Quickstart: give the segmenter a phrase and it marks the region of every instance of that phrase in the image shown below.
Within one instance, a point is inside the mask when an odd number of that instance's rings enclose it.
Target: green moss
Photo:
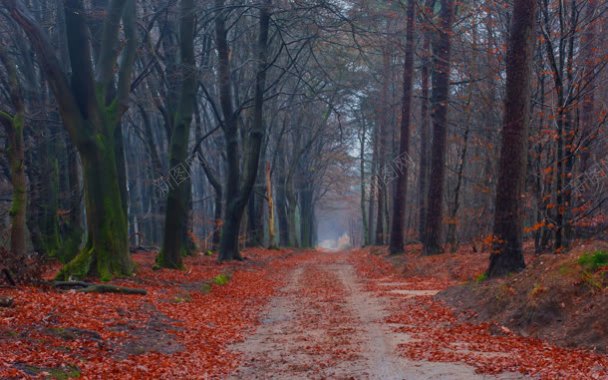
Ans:
[[[55,251],[50,254],[57,259],[64,264],[68,263],[75,258],[79,251],[83,233],[82,229],[75,227],[77,228],[71,228],[67,235],[62,241],[59,247],[57,247]]]
[[[220,274],[218,275],[212,279],[212,282],[217,285],[223,285],[227,284],[230,280],[231,279],[230,275],[226,274]]]
[[[476,276],[474,281],[477,283],[481,283],[487,280],[488,278],[488,276],[486,272],[485,272],[481,274],[477,276]]]
[[[597,270],[603,267],[608,266],[608,252],[604,251],[596,251],[592,252],[586,253],[581,256],[578,261],[579,265],[583,267],[584,269],[592,272]]]
[[[12,200],[11,209],[10,207],[9,213],[10,217],[14,217],[19,214],[22,209],[23,211],[24,203],[22,197],[16,196],[14,195]]]
[[[22,133],[24,128],[24,114],[22,113],[18,113],[13,117],[12,122],[13,127],[18,134]]]
[[[49,374],[49,378],[56,380],[65,380],[73,378],[77,378],[81,376],[81,372],[80,369],[74,366],[68,366],[63,368],[53,368],[46,370]]]
[[[85,247],[75,258],[63,267],[56,277],[57,280],[84,279],[87,276],[91,268],[93,260],[93,247],[88,249]]]
[[[70,365],[63,367],[47,368],[30,365],[22,365],[22,369],[28,374],[33,375],[38,375],[43,373],[43,372],[48,374],[44,379],[63,380],[67,380],[73,378],[78,378],[81,376],[81,372],[79,368],[75,366]]]

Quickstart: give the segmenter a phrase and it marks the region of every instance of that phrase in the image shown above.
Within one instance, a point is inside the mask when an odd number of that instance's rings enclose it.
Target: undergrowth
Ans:
[[[601,251],[589,252],[584,254],[579,258],[578,263],[586,270],[594,272],[604,267],[608,266],[608,251]]]

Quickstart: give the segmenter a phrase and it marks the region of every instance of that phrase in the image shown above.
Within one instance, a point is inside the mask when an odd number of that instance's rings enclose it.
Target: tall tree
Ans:
[[[414,0],[409,0],[407,8],[407,25],[405,49],[405,58],[403,72],[403,92],[399,146],[399,153],[397,161],[398,167],[395,193],[393,205],[393,212],[389,250],[391,254],[398,254],[404,252],[404,218],[407,189],[407,182],[409,158],[410,125],[411,113],[414,60],[414,38],[415,8],[416,5]]]
[[[451,40],[454,5],[453,0],[440,0],[441,8],[439,16],[440,21],[437,32],[432,44],[433,56],[432,94],[431,94],[433,130],[433,141],[431,151],[431,173],[427,202],[426,230],[424,242],[424,252],[428,255],[443,253],[443,248],[441,243],[443,227],[443,206],[447,133],[447,116],[448,112],[451,47]]]
[[[66,129],[77,148],[82,159],[88,234],[88,241],[80,253],[62,269],[59,277],[66,278],[96,275],[105,280],[117,275],[128,275],[134,270],[128,250],[127,219],[123,204],[115,140],[116,128],[120,128],[121,117],[127,109],[131,75],[136,46],[134,31],[135,5],[133,0],[113,0],[108,3],[104,17],[99,48],[90,43],[86,14],[83,0],[66,0],[64,6],[69,55],[72,71],[70,77],[64,72],[52,46],[39,24],[26,8],[17,0],[8,0],[4,2],[12,17],[26,33],[55,96]],[[115,68],[120,51],[118,44],[121,18],[127,43],[122,51],[117,80]]]
[[[389,150],[389,134],[390,130],[389,126],[391,109],[392,109],[389,98],[391,92],[389,92],[392,73],[391,66],[391,52],[388,46],[382,46],[382,85],[380,103],[377,107],[378,119],[375,132],[376,134],[377,152],[376,157],[377,161],[376,176],[376,187],[375,191],[377,196],[375,239],[375,245],[384,245],[386,242],[386,231],[385,227],[386,221],[386,207],[388,194],[387,187],[387,153]],[[389,30],[389,26],[387,24],[387,34]]]
[[[494,222],[493,246],[488,273],[490,277],[500,276],[516,271],[522,270],[525,266],[522,247],[523,233],[524,206],[521,198],[525,184],[529,116],[531,91],[530,84],[535,37],[534,30],[535,22],[536,2],[527,0],[515,0],[506,61],[507,76],[505,106],[503,119],[502,142],[496,198],[496,204]]]
[[[255,86],[253,124],[247,136],[243,153],[242,172],[241,167],[238,124],[233,109],[232,103],[230,71],[230,49],[228,44],[224,5],[224,0],[216,0],[216,8],[221,11],[216,17],[215,25],[216,31],[216,40],[219,58],[219,65],[218,76],[220,91],[221,104],[224,120],[224,131],[226,142],[227,167],[226,184],[226,198],[227,202],[220,246],[220,261],[237,260],[242,258],[239,251],[239,239],[242,217],[257,177],[261,148],[265,132],[263,115],[264,97],[267,68],[268,40],[272,0],[264,0],[260,7],[259,31],[257,45],[257,64]]]
[[[167,200],[163,246],[157,260],[160,266],[170,268],[182,268],[182,257],[187,233],[189,210],[191,206],[189,200],[190,174],[190,164],[187,160],[189,152],[188,147],[190,128],[196,100],[197,74],[194,50],[194,44],[196,17],[194,0],[181,0],[179,35],[180,57],[179,70],[181,86],[177,108],[173,118],[173,127],[171,132],[170,149],[170,171],[178,172],[174,184],[169,189]]]
[[[429,22],[425,21],[423,24],[423,37],[421,75],[421,84],[420,135],[420,160],[418,180],[419,227],[419,240],[424,243],[426,230],[427,195],[429,178],[429,149],[431,137],[430,130],[429,99],[429,86],[431,55],[430,37],[431,33]],[[424,11],[425,19],[429,17],[428,14],[432,13],[435,0],[427,0],[425,4]]]

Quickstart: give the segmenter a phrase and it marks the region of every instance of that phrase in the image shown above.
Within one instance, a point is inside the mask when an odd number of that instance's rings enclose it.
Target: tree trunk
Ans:
[[[187,242],[188,225],[191,193],[190,166],[188,159],[188,145],[191,125],[195,104],[197,83],[196,78],[196,68],[194,52],[195,23],[194,0],[182,0],[180,12],[180,68],[181,90],[177,111],[174,117],[174,125],[171,136],[170,151],[170,172],[173,182],[169,189],[167,200],[163,246],[156,261],[161,267],[172,268],[182,268],[182,256],[188,251]]]
[[[314,238],[314,215],[313,192],[309,185],[299,190],[300,222],[300,240],[302,248],[311,248],[315,245]]]
[[[598,21],[591,21],[581,39],[582,53],[582,62],[584,69],[582,77],[585,84],[591,84],[582,99],[581,112],[581,145],[580,172],[584,173],[590,165],[589,163],[591,142],[594,135],[593,130],[596,125],[595,116],[595,109],[596,87],[591,83],[595,77],[595,72],[596,61],[598,54],[594,44],[598,28]],[[592,20],[597,10],[597,0],[589,0],[585,14],[586,20]]]
[[[86,23],[83,2],[79,0],[66,0],[64,7],[72,74],[69,82],[46,36],[36,21],[26,9],[15,0],[4,1],[12,17],[26,33],[39,59],[41,67],[58,103],[64,126],[81,154],[85,191],[85,204],[87,213],[88,241],[83,250],[61,270],[58,276],[64,278],[97,275],[106,280],[116,275],[129,275],[133,269],[128,250],[128,237],[127,224],[118,177],[114,133],[120,122],[120,118],[127,108],[134,51],[135,47],[133,30],[135,9],[133,0],[114,0],[109,2],[105,16],[99,54],[92,54],[88,28]],[[119,69],[119,78],[116,89],[112,89],[118,52],[117,46],[121,18],[123,18],[124,32],[128,40]],[[99,57],[94,69],[92,63],[93,56]],[[108,94],[116,94],[111,99]]]
[[[8,158],[10,170],[12,190],[12,201],[9,213],[11,218],[10,242],[10,249],[15,263],[20,263],[25,258],[26,250],[26,218],[27,196],[27,183],[25,169],[25,155],[24,136],[25,108],[22,90],[18,79],[17,66],[4,51],[0,50],[0,62],[5,68],[8,75],[9,95],[14,111],[13,116],[0,108],[0,123],[5,126],[8,149]],[[18,268],[11,268],[12,273],[18,273]]]
[[[247,241],[246,245],[249,247],[258,247],[263,245],[264,235],[264,219],[263,206],[264,200],[263,195],[265,191],[265,177],[262,175],[258,175],[255,182],[254,189],[250,195],[247,207]],[[257,171],[263,173],[262,166]]]
[[[399,153],[397,161],[397,174],[396,187],[393,205],[393,214],[389,250],[391,254],[397,254],[404,253],[404,221],[405,205],[407,197],[407,184],[409,157],[410,124],[413,80],[414,58],[414,33],[415,11],[415,1],[409,0],[407,8],[407,24],[404,68],[403,75],[403,93],[399,147]]]
[[[288,204],[287,207],[288,222],[289,232],[289,247],[300,247],[298,232],[297,234],[297,197],[293,188],[292,180],[287,183],[286,188],[286,196]]]
[[[462,185],[465,165],[468,147],[468,143],[471,123],[470,120],[467,120],[464,135],[464,145],[460,154],[457,175],[457,180],[455,188],[453,201],[449,216],[449,221],[447,235],[447,242],[450,246],[450,251],[453,253],[457,251],[458,245],[458,238],[457,234],[458,222],[458,213],[460,206],[460,193]]]
[[[268,36],[269,32],[271,0],[265,0],[260,10],[259,32],[257,46],[257,67],[256,84],[254,100],[254,116],[253,125],[249,134],[244,155],[243,172],[241,178],[239,156],[238,131],[236,122],[232,110],[229,51],[225,26],[225,19],[219,14],[216,18],[216,34],[220,66],[219,70],[220,94],[225,126],[224,125],[228,163],[227,181],[226,185],[227,197],[226,215],[221,237],[219,261],[242,259],[239,250],[239,239],[241,220],[257,176],[262,142],[264,135],[263,107],[267,65]],[[223,0],[216,0],[217,9],[222,9],[224,4]]]
[[[72,277],[83,278],[89,275],[97,276],[104,280],[108,280],[115,276],[127,276],[133,271],[133,265],[128,254],[127,222],[121,200],[121,191],[117,179],[116,157],[111,142],[107,144],[104,142],[113,141],[113,135],[109,134],[103,137],[99,135],[91,139],[88,152],[82,154],[85,192],[85,204],[87,215],[88,240],[83,250],[60,271],[58,278],[67,280]]]
[[[279,229],[279,245],[283,247],[290,246],[289,229],[289,219],[287,209],[286,173],[284,151],[282,144],[281,142],[278,147],[277,158],[277,164],[276,168],[277,172],[276,187],[277,192],[276,201],[277,216]]]
[[[26,216],[27,194],[27,186],[25,170],[25,154],[23,134],[24,122],[24,114],[22,109],[13,118],[12,127],[8,128],[7,135],[10,146],[9,151],[9,160],[11,171],[11,182],[13,190],[13,198],[10,211],[11,221],[11,229],[10,233],[11,239],[11,251],[15,258],[24,258],[26,253]]]
[[[525,266],[523,251],[523,217],[524,207],[521,197],[524,191],[527,150],[530,98],[531,94],[530,87],[531,68],[533,52],[536,1],[515,0],[507,56],[507,80],[502,142],[496,198],[493,251],[490,258],[488,273],[490,277],[502,276],[512,272],[522,270]]]
[[[266,195],[268,211],[268,231],[269,247],[272,248],[276,247],[275,236],[276,236],[275,225],[274,199],[272,190],[271,169],[270,162],[266,162],[265,178],[266,180]]]
[[[369,236],[369,226],[366,207],[366,184],[365,167],[366,127],[365,122],[366,121],[362,120],[363,125],[361,127],[361,131],[359,132],[360,154],[359,158],[360,182],[360,202],[362,226],[362,245],[367,247],[370,243]],[[371,203],[371,197],[370,200]]]
[[[449,96],[450,61],[451,51],[451,31],[454,8],[453,0],[441,0],[440,28],[433,44],[434,57],[433,61],[432,96],[433,140],[431,159],[431,173],[427,202],[426,231],[424,245],[424,253],[428,255],[438,254],[443,252],[441,241],[443,228],[443,206],[447,132],[447,119]]]
[[[380,113],[379,118],[379,124],[376,131],[378,140],[378,153],[377,157],[378,161],[377,172],[377,202],[376,216],[375,245],[380,246],[386,244],[385,227],[385,214],[386,208],[387,186],[386,157],[388,146],[388,126],[390,114],[389,87],[391,69],[390,64],[390,53],[387,47],[383,47],[383,79],[381,97],[381,103],[378,108]]]
[[[65,143],[67,147],[68,164],[68,172],[70,200],[70,211],[66,233],[63,239],[60,256],[62,262],[68,262],[76,256],[80,248],[82,242],[84,229],[82,217],[82,213],[80,169],[80,165],[79,156],[76,148],[69,139],[65,139]]]
[[[425,29],[423,39],[423,60],[421,70],[421,103],[420,142],[420,163],[418,179],[419,226],[418,230],[420,242],[424,243],[426,230],[427,196],[429,177],[429,149],[431,138],[430,134],[429,99],[429,83],[430,73],[429,66],[431,61],[430,40],[429,31]]]

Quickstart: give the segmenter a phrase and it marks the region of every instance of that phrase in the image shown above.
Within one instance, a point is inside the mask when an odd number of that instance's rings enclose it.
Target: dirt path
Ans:
[[[438,363],[423,361],[411,361],[398,354],[398,345],[412,340],[407,334],[394,332],[396,326],[385,323],[387,299],[366,291],[362,281],[348,262],[346,253],[312,255],[308,261],[299,266],[288,274],[288,283],[271,302],[256,332],[244,342],[232,348],[245,356],[244,364],[232,375],[232,379],[319,379],[323,378],[342,379],[521,379],[519,374],[503,374],[499,376],[484,376],[476,374],[473,367],[458,363]],[[409,291],[401,289],[397,296],[410,298],[430,295],[433,291]]]

